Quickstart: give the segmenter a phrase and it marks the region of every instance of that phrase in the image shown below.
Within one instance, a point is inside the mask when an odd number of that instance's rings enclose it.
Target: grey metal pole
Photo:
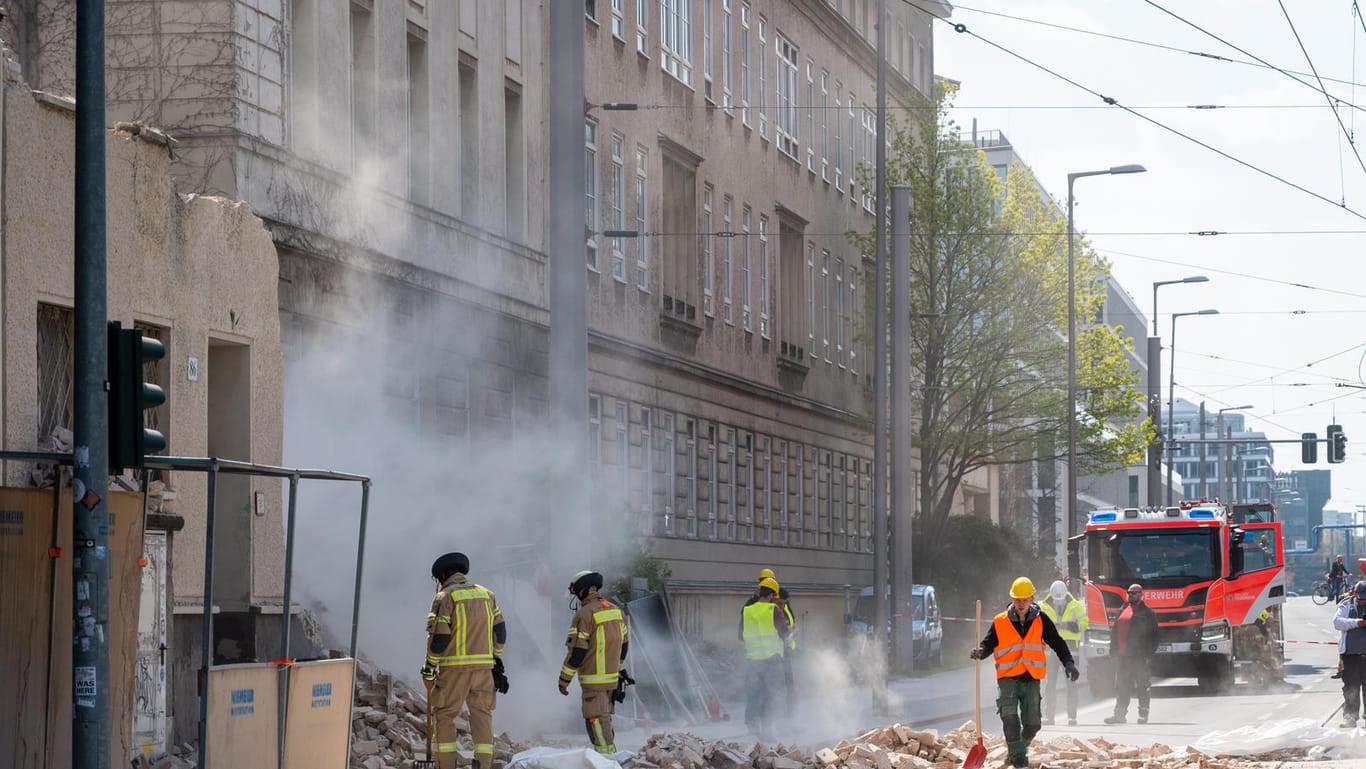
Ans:
[[[1069,174],[1067,181],[1067,289],[1068,307],[1067,390],[1066,413],[1068,446],[1064,508],[1066,519],[1065,531],[1068,541],[1076,535],[1075,509],[1077,489],[1076,389],[1076,349],[1074,227],[1074,184],[1077,174]]]
[[[203,602],[200,681],[198,759],[196,767],[207,767],[207,734],[208,704],[211,690],[210,683],[211,649],[213,645],[213,610],[214,542],[217,476],[218,472],[217,460],[211,458],[208,467],[205,516],[205,540]]]
[[[278,710],[277,719],[277,769],[282,769],[284,765],[285,742],[287,721],[287,709],[283,704],[287,701],[288,678],[288,662],[291,658],[290,652],[292,590],[292,575],[295,544],[297,499],[299,476],[296,472],[289,479],[285,563],[282,608],[281,643],[280,658],[281,664],[278,689],[281,706]]]
[[[1205,437],[1206,425],[1206,405],[1203,400],[1200,405],[1199,418],[1199,435],[1202,440],[1199,446],[1200,488],[1200,492],[1201,498],[1208,498],[1208,492],[1206,478],[1206,444],[1202,441]]]
[[[877,668],[872,687],[872,707],[875,714],[883,715],[889,712],[885,677],[888,648],[888,565],[887,474],[889,470],[886,434],[888,420],[887,407],[888,386],[887,333],[886,198],[886,152],[885,129],[886,120],[885,53],[886,0],[878,0],[877,41],[875,167],[875,278],[874,359],[872,363],[875,386],[874,425],[874,464],[872,502],[874,521],[874,602],[875,664]]]
[[[1166,449],[1167,473],[1166,505],[1173,506],[1173,471],[1175,446],[1173,430],[1174,394],[1174,358],[1176,321],[1180,314],[1175,312],[1172,317],[1170,341],[1169,391],[1167,418],[1167,429],[1164,442]],[[1183,483],[1183,497],[1185,496],[1184,481]]]
[[[44,713],[42,747],[42,765],[44,769],[50,766],[51,745],[49,740],[52,711],[52,680],[55,655],[50,651],[47,655],[44,694]],[[51,514],[52,520],[50,546],[54,551],[61,546],[60,507],[61,495],[65,485],[65,467],[59,463],[52,463],[56,478],[53,489]],[[50,558],[49,608],[47,642],[48,649],[52,650],[56,632],[59,558]]]
[[[367,480],[362,482],[362,500],[361,504],[357,552],[356,571],[353,600],[353,614],[349,653],[350,657],[354,659],[357,653],[357,645],[362,587],[364,556],[368,518],[368,509],[371,487],[371,481]]]
[[[1147,505],[1157,507],[1161,501],[1161,474],[1162,454],[1166,436],[1162,432],[1160,385],[1161,381],[1161,339],[1154,335],[1147,339],[1147,357],[1148,371],[1147,384],[1148,414],[1154,428],[1159,431],[1159,440],[1148,446],[1147,483]]]
[[[554,482],[560,513],[551,517],[551,541],[584,540],[574,535],[592,524],[587,498],[588,410],[587,277],[585,264],[584,201],[586,161],[583,143],[585,112],[585,61],[584,16],[582,4],[554,2],[549,4],[549,244],[549,401],[551,438],[560,448]],[[547,553],[548,566],[554,579],[567,581],[571,565],[561,560],[563,556]],[[593,559],[602,554],[581,541],[579,569],[593,568]],[[555,638],[563,638],[563,617],[552,612],[550,632]]]
[[[1215,494],[1223,504],[1227,504],[1229,500],[1224,494],[1224,480],[1226,444],[1221,444],[1215,448],[1217,453],[1216,471]],[[1224,439],[1224,412],[1222,408],[1217,414],[1216,437]]]
[[[104,769],[110,766],[111,744],[109,642],[108,624],[110,571],[108,497],[106,198],[104,43],[104,0],[78,0],[76,8],[76,106],[74,156],[74,298],[73,431],[74,449],[73,504],[72,769]]]
[[[894,615],[895,662],[899,669],[914,670],[915,655],[913,632],[913,502],[911,449],[909,292],[910,276],[910,187],[898,185],[891,188],[891,363],[890,374],[891,396],[891,511],[894,573],[891,580]]]

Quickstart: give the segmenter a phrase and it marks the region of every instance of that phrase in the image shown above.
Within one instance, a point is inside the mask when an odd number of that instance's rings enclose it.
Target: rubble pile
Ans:
[[[355,700],[352,711],[351,769],[411,769],[415,753],[420,757],[426,750],[426,692],[415,690],[388,674],[377,670],[357,659]],[[456,752],[458,766],[469,766],[474,758],[468,720],[462,715],[455,720],[460,748]],[[505,733],[494,737],[495,766],[505,765],[514,753],[526,749],[527,745],[513,742]]]
[[[654,734],[639,753],[622,765],[627,769],[956,769],[962,766],[977,739],[976,726],[970,721],[940,737],[935,730],[920,731],[902,724],[871,730],[855,738],[807,754],[795,747],[703,740],[690,734]],[[1113,742],[1100,737],[1060,736],[1047,741],[1037,740],[1030,746],[1030,764],[1056,769],[1250,769],[1265,761],[1304,759],[1303,751],[1287,750],[1265,755],[1241,757],[1210,757],[1189,747],[1179,751],[1162,744],[1140,747]],[[986,733],[982,736],[987,755],[984,766],[993,768],[1007,765],[1007,749],[1003,736]]]

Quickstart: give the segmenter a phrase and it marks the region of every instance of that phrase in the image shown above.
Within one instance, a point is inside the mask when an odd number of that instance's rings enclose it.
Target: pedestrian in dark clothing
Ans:
[[[1330,594],[1335,601],[1344,595],[1347,590],[1348,571],[1343,554],[1338,554],[1331,565],[1330,570],[1325,576],[1329,583]]]
[[[1031,580],[1021,576],[1011,585],[1011,605],[995,617],[991,628],[970,655],[971,659],[985,659],[990,655],[994,658],[998,688],[997,706],[1008,750],[1008,759],[1011,767],[1028,767],[1027,748],[1042,726],[1040,684],[1046,677],[1047,665],[1044,645],[1051,647],[1064,666],[1068,680],[1077,681],[1079,673],[1067,643],[1060,635],[1052,620],[1032,603],[1035,590]]]
[[[1116,701],[1113,715],[1103,719],[1108,724],[1125,723],[1131,697],[1138,700],[1138,724],[1148,723],[1150,700],[1150,668],[1158,643],[1158,625],[1155,613],[1143,600],[1143,587],[1138,584],[1131,584],[1127,592],[1128,600],[1121,610],[1111,633],[1109,654],[1115,665],[1116,683]]]
[[[1339,602],[1334,620],[1334,628],[1340,631],[1339,649],[1344,700],[1342,728],[1355,728],[1361,710],[1363,690],[1366,690],[1366,580],[1356,583],[1350,596]]]

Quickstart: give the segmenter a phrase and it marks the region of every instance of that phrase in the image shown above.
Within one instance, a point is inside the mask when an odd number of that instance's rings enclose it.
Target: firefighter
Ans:
[[[1113,715],[1104,719],[1106,724],[1125,723],[1128,705],[1132,696],[1138,700],[1138,723],[1144,724],[1148,722],[1150,699],[1150,668],[1158,643],[1158,623],[1154,611],[1145,604],[1142,585],[1132,583],[1127,590],[1127,601],[1117,617],[1111,632],[1109,655],[1115,661],[1116,683],[1116,701]]]
[[[1089,625],[1084,604],[1070,593],[1062,580],[1055,580],[1050,587],[1048,597],[1040,605],[1040,609],[1056,626],[1059,634],[1067,644],[1076,660],[1082,633]],[[1057,681],[1063,674],[1059,660],[1055,658],[1049,661],[1049,674],[1046,680],[1047,690],[1044,700],[1047,713],[1043,723],[1054,725],[1057,707]],[[1076,682],[1068,681],[1066,687],[1068,725],[1077,725],[1078,694]]]
[[[427,617],[428,644],[425,663],[421,670],[422,678],[432,682],[429,699],[429,712],[437,727],[433,747],[438,769],[455,769],[458,743],[455,720],[463,704],[467,707],[474,754],[472,769],[492,769],[494,751],[492,717],[496,702],[495,688],[504,693],[508,690],[501,657],[506,639],[505,625],[494,595],[484,587],[468,582],[469,560],[465,553],[453,552],[440,556],[432,565],[431,574],[440,586]]]
[[[622,676],[622,664],[628,652],[629,632],[621,609],[597,593],[604,583],[603,574],[586,570],[574,575],[568,588],[579,604],[567,633],[566,643],[567,651],[558,679],[558,691],[568,697],[570,684],[577,672],[580,684],[582,702],[581,711],[590,740],[599,754],[608,755],[616,754],[612,717],[615,707],[614,693]]]
[[[1339,602],[1333,622],[1334,628],[1340,631],[1339,650],[1344,699],[1342,728],[1355,728],[1361,711],[1363,689],[1366,689],[1366,579],[1356,583],[1348,597]]]
[[[1068,680],[1074,682],[1080,677],[1071,651],[1054,624],[1032,601],[1036,591],[1031,580],[1026,577],[1018,577],[1010,588],[1011,604],[1006,610],[996,615],[991,628],[969,656],[975,660],[994,656],[998,689],[997,705],[1008,750],[1008,759],[1012,767],[1028,767],[1027,747],[1041,728],[1040,684],[1048,672],[1044,643],[1053,650],[1062,663]]]
[[[775,602],[780,588],[776,580],[771,577],[760,580],[757,600],[742,608],[742,639],[744,643],[747,663],[746,672],[746,702],[745,721],[751,732],[763,739],[772,737],[772,724],[774,688],[782,675],[782,660],[786,640],[790,632],[786,612]]]

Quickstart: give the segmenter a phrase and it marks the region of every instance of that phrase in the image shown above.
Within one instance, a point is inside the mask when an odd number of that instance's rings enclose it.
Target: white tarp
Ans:
[[[620,763],[631,758],[634,754],[628,751],[620,751],[611,757],[602,755],[590,748],[571,748],[536,747],[515,754],[504,769],[621,769]]]
[[[1229,731],[1209,732],[1191,746],[1207,755],[1255,755],[1290,749],[1304,750],[1313,758],[1366,758],[1366,728],[1345,729],[1321,726],[1316,720],[1300,718],[1281,721],[1269,721],[1253,726],[1245,726]]]

